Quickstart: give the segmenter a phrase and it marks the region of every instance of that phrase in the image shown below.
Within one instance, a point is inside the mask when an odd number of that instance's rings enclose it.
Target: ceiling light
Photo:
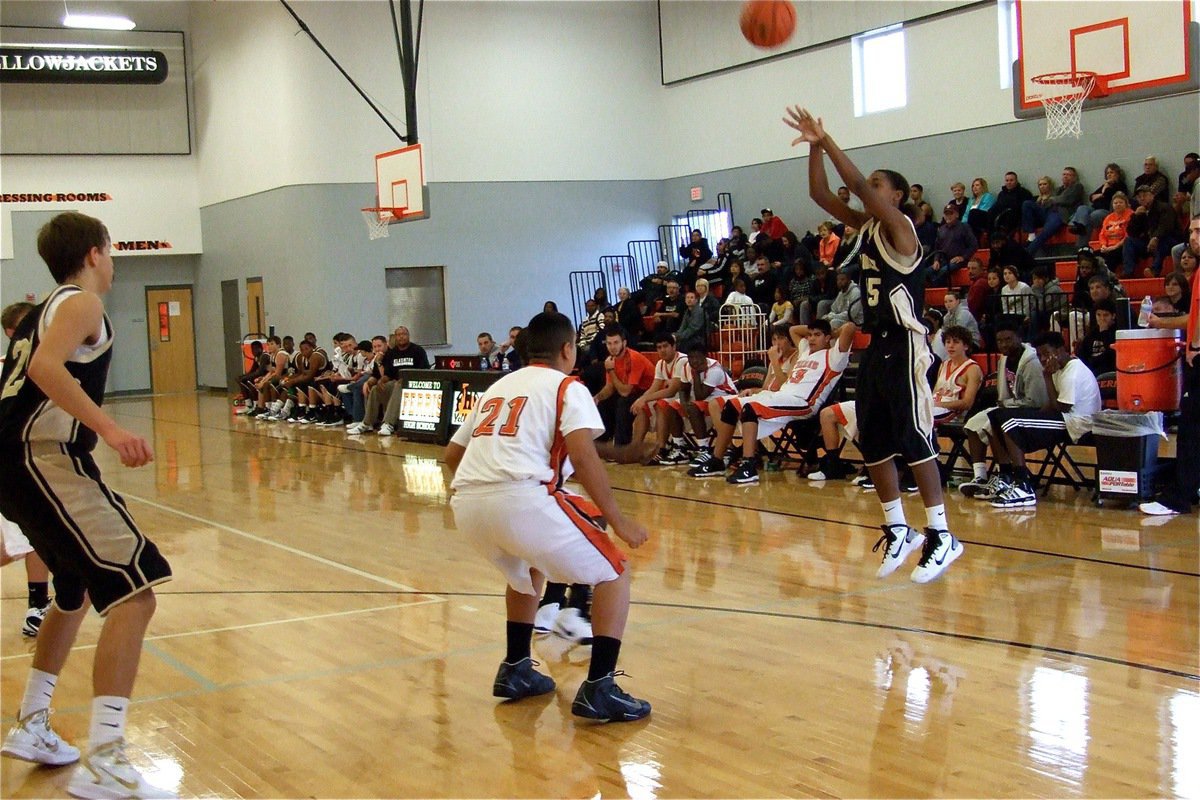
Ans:
[[[136,27],[133,21],[125,17],[106,15],[72,14],[68,12],[61,21],[65,27],[88,29],[117,30],[131,30]]]

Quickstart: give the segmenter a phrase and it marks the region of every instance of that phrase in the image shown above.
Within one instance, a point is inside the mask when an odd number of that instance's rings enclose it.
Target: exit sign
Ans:
[[[693,201],[701,201],[703,198],[703,192],[702,187],[697,186],[690,189],[690,199]]]

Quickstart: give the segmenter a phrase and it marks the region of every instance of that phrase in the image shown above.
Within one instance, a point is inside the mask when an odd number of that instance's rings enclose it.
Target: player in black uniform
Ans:
[[[934,439],[932,394],[925,376],[932,360],[922,319],[924,280],[918,267],[922,253],[913,224],[904,209],[910,187],[903,176],[890,170],[877,170],[865,177],[824,130],[821,121],[799,106],[788,109],[783,122],[801,134],[792,144],[810,143],[809,173],[810,197],[833,217],[861,231],[859,283],[863,300],[864,328],[873,338],[861,362],[855,396],[860,447],[884,511],[883,534],[875,548],[886,547],[877,576],[884,577],[896,570],[911,551],[923,550],[910,579],[920,584],[934,579],[962,553],[962,545],[948,530]],[[910,464],[926,509],[927,525],[923,534],[907,525],[900,500],[896,457]],[[829,189],[823,161],[827,153],[844,182],[864,203],[864,212],[851,208]]]
[[[152,585],[171,579],[171,569],[154,544],[137,529],[122,499],[105,485],[91,453],[100,438],[118,453],[124,466],[139,467],[153,460],[145,439],[120,427],[100,408],[111,358],[113,329],[99,298],[112,287],[113,268],[108,231],[100,221],[72,211],[56,216],[38,232],[38,250],[59,285],[42,304],[26,315],[13,334],[0,381],[0,513],[20,526],[54,575],[55,600],[41,627],[18,722],[3,741],[2,754],[43,764],[63,765],[80,759],[80,751],[59,738],[49,726],[51,696],[90,602],[105,619],[96,648],[93,672],[94,694],[88,752],[66,787],[76,797],[171,797],[145,782],[125,755],[125,721],[145,631],[156,607]]]

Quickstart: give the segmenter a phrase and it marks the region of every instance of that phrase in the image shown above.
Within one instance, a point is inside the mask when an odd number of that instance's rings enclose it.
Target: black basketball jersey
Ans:
[[[84,290],[72,285],[62,285],[55,289],[45,301],[27,314],[15,331],[10,342],[0,382],[0,446],[29,442],[56,442],[66,444],[76,451],[92,451],[97,443],[97,435],[47,398],[35,382],[27,379],[28,366],[47,327],[45,320],[48,310],[55,309],[66,297]],[[106,313],[102,322],[103,334],[97,345],[82,345],[65,365],[69,373],[77,380],[84,391],[97,405],[102,404],[112,352],[113,328]]]
[[[924,270],[918,269],[921,258],[921,249],[918,242],[916,254],[900,255],[887,239],[884,227],[878,219],[871,219],[861,232],[861,241],[859,281],[864,319],[863,329],[869,332],[905,329],[925,335],[926,329],[922,321],[924,297]],[[912,221],[905,217],[908,225],[912,228]]]

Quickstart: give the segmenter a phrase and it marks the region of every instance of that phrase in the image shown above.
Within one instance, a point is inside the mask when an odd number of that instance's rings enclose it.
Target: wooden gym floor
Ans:
[[[494,702],[489,687],[503,650],[503,584],[455,532],[438,448],[370,437],[351,443],[342,432],[232,419],[222,398],[191,395],[113,402],[113,415],[154,442],[158,461],[139,471],[124,470],[106,450],[97,454],[110,481],[173,563],[177,578],[161,587],[129,722],[136,760],[156,783],[201,797],[1078,797],[1200,796],[1200,665],[1198,661],[1198,529],[1195,515],[1150,527],[1135,512],[1096,508],[1061,489],[1033,513],[1000,511],[954,498],[950,518],[967,551],[942,579],[922,588],[908,582],[906,569],[884,581],[875,580],[878,507],[873,495],[841,482],[813,489],[791,473],[768,473],[757,488],[691,481],[677,469],[611,467],[619,502],[651,527],[653,540],[631,556],[634,600],[622,658],[625,688],[655,704],[653,716],[639,724],[599,726],[575,721],[568,710],[588,655],[553,638],[535,643],[535,655],[560,684],[555,696],[509,705]],[[33,646],[21,637],[25,577],[19,563],[3,569],[0,705],[6,727],[16,714]],[[93,615],[85,624],[56,696],[56,728],[81,746],[87,733],[90,663],[100,620]],[[62,796],[69,773],[2,759],[0,796]],[[917,500],[908,499],[909,520],[924,519]]]

